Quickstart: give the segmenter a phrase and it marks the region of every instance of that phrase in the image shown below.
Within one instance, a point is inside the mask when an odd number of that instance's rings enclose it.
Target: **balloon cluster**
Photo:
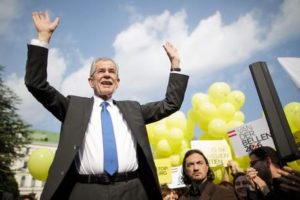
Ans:
[[[284,111],[289,125],[292,133],[294,134],[298,131],[300,131],[300,102],[290,102],[284,106]]]
[[[294,137],[296,143],[298,147],[299,150],[300,148],[300,102],[290,102],[284,106],[284,112],[286,117],[292,133]],[[300,170],[300,160],[296,161],[295,161],[288,163],[288,165],[297,170]]]
[[[192,100],[192,108],[188,111],[187,128],[187,132],[189,133],[190,137],[194,137],[194,127],[196,123],[202,132],[198,140],[218,140],[225,139],[230,147],[232,156],[234,160],[240,168],[247,168],[249,165],[249,156],[235,157],[234,151],[229,140],[227,133],[229,130],[242,125],[245,121],[245,117],[244,113],[240,109],[244,104],[246,99],[244,93],[239,90],[231,90],[231,87],[227,83],[223,82],[214,82],[209,88],[207,94],[203,93],[197,93],[193,95]],[[211,168],[215,174],[215,178],[214,182],[217,183],[221,182],[224,171],[224,167]]]
[[[230,86],[226,83],[222,82],[216,82],[209,87],[208,94],[200,93],[194,94],[192,98],[192,108],[188,111],[187,118],[185,117],[184,113],[178,111],[165,119],[151,124],[147,126],[148,135],[155,159],[162,158],[170,158],[173,167],[181,164],[184,154],[190,147],[190,142],[195,136],[194,129],[197,124],[203,133],[202,133],[199,139],[206,139],[210,140],[215,139],[228,139],[227,135],[227,131],[232,128],[242,125],[245,119],[244,114],[240,110],[245,101],[245,95],[240,90],[231,90]]]
[[[41,148],[41,149],[34,150],[30,155],[29,157],[28,164],[28,169],[30,173],[34,178],[38,180],[44,181],[46,180],[48,176],[48,172],[54,158],[54,156],[53,152],[49,149],[45,148]]]
[[[181,164],[183,157],[185,153],[190,147],[190,139],[186,133],[186,127],[187,121],[184,113],[177,111],[168,117],[164,119],[146,126],[149,140],[151,145],[154,156],[156,159],[163,158],[170,158],[172,166],[177,166]]]
[[[188,113],[188,124],[187,131],[192,135],[195,122],[202,131],[199,139],[228,139],[227,134],[228,130],[234,128],[243,124],[245,120],[245,117],[243,113],[240,109],[245,103],[245,97],[244,93],[238,90],[232,90],[228,84],[224,82],[215,82],[210,86],[208,90],[208,94],[202,93],[197,93],[193,95],[192,100],[192,107]]]

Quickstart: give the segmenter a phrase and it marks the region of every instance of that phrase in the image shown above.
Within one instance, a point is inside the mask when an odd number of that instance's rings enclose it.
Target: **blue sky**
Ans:
[[[48,11],[52,19],[56,16],[60,17],[60,24],[51,41],[50,47],[48,72],[49,82],[65,95],[71,94],[85,96],[92,96],[92,91],[88,85],[87,78],[91,61],[97,57],[112,57],[120,64],[120,86],[114,98],[119,99],[134,99],[143,103],[160,99],[164,97],[169,71],[169,63],[162,47],[163,42],[170,41],[177,47],[182,60],[181,64],[183,72],[190,75],[189,85],[181,111],[185,113],[191,108],[191,97],[198,92],[206,93],[208,88],[212,83],[223,81],[228,83],[233,90],[242,90],[247,98],[242,110],[246,117],[246,122],[262,117],[262,110],[248,66],[252,63],[263,60],[267,63],[283,105],[293,101],[300,102],[300,94],[278,62],[276,57],[299,57],[300,51],[300,0],[283,1],[279,0],[253,0],[249,1],[231,0],[222,1],[212,0],[208,1],[200,0],[168,0],[152,1],[148,0],[92,1],[68,1],[0,0],[0,64],[5,66],[4,78],[6,82],[22,100],[22,104],[18,106],[20,114],[25,121],[37,129],[59,132],[60,123],[40,105],[33,98],[24,86],[24,78],[27,49],[26,45],[36,34],[32,24],[31,11]]]

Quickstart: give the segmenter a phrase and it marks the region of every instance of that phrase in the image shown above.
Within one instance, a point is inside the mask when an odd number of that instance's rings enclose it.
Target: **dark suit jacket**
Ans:
[[[207,183],[199,198],[199,200],[237,200],[237,197],[235,196],[234,192],[220,186],[216,185],[215,184],[211,182],[207,182]],[[187,193],[183,195],[180,199],[181,200],[189,200],[190,198],[190,196],[188,192]]]
[[[50,168],[48,178],[42,194],[41,199],[67,199],[69,193],[72,189],[74,182],[73,178],[76,171],[74,163],[74,159],[82,143],[92,110],[93,104],[93,98],[88,98],[73,96],[65,97],[54,88],[47,82],[47,65],[48,49],[32,45],[28,45],[28,55],[26,67],[25,83],[28,89],[38,101],[58,119],[62,122],[60,138],[59,143],[52,166]],[[166,94],[164,100],[141,105],[137,102],[133,101],[114,101],[122,113],[137,142],[137,154],[139,167],[138,169],[140,177],[150,199],[162,199],[157,175],[149,142],[146,131],[145,124],[154,122],[168,116],[178,110],[182,103],[187,85],[188,76],[179,74],[171,73],[170,76]]]

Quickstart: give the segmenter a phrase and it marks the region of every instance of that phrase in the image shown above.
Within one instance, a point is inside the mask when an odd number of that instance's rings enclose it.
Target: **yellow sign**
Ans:
[[[170,159],[166,158],[167,159],[155,159],[155,163],[159,180],[160,184],[162,184],[171,183],[172,181],[171,167],[171,163]]]

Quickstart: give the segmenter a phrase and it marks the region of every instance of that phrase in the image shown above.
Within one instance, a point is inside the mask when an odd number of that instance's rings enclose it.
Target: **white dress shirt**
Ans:
[[[82,145],[78,153],[78,156],[76,160],[76,166],[79,174],[100,174],[104,172],[103,166],[104,166],[103,142],[101,122],[101,106],[100,106],[103,101],[100,97],[94,96],[94,103],[92,112],[91,116],[85,135]],[[107,108],[111,116],[114,130],[117,149],[118,159],[118,172],[124,172],[135,171],[138,167],[137,157],[136,150],[136,142],[132,135],[131,131],[123,117],[123,116],[118,107],[114,105],[112,100],[108,100],[109,105]]]

